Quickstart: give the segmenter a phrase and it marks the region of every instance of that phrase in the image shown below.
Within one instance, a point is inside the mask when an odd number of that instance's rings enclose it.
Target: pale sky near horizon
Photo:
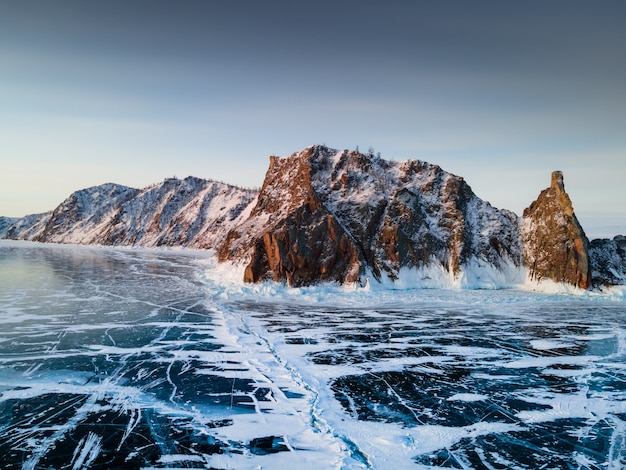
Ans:
[[[626,2],[620,1],[470,1],[230,1],[15,1],[0,0],[0,215],[19,216],[53,209],[75,190],[108,182],[142,188],[170,176],[212,178],[243,186],[261,186],[270,155],[286,156],[316,142],[335,148],[373,148],[385,158],[399,160],[414,158],[429,161],[465,178],[479,197],[520,214],[550,182],[550,171],[562,170],[576,213],[590,238],[626,233]]]

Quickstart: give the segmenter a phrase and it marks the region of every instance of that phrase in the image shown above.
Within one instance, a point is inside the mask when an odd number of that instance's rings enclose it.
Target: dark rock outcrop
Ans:
[[[354,239],[346,232],[337,219],[324,205],[312,185],[312,170],[310,159],[315,151],[311,148],[289,159],[271,158],[269,168],[257,202],[248,219],[230,232],[218,253],[220,261],[249,259],[244,275],[244,282],[255,282],[268,279],[284,281],[293,286],[309,285],[316,282],[333,281],[344,283],[357,281],[363,272],[362,254]]]
[[[622,285],[626,284],[626,236],[619,235],[611,239],[597,239],[590,242],[589,249],[589,257],[591,264],[592,279],[594,285]]]
[[[529,277],[534,280],[546,279],[569,284],[585,289],[591,286],[591,276],[588,249],[589,242],[575,215],[571,201],[564,188],[562,171],[554,171],[552,175],[552,179],[550,187],[542,191],[537,199],[523,212],[522,225],[522,237],[524,249],[524,264],[528,270]]]

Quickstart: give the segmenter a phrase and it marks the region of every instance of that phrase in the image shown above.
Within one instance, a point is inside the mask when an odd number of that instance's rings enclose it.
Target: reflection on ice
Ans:
[[[554,296],[512,291],[454,292],[434,291],[353,291],[336,287],[289,290],[274,286],[244,286],[216,281],[203,273],[213,265],[203,254],[48,246],[3,241],[0,245],[0,461],[4,468],[357,468],[561,468],[618,469],[626,466],[626,321],[624,303],[594,298]]]

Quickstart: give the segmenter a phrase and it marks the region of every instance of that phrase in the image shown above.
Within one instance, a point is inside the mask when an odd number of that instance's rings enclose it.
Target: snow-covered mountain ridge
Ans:
[[[144,246],[180,246],[216,250],[219,260],[245,266],[244,281],[255,282],[269,279],[297,286],[326,281],[365,283],[369,279],[406,285],[495,287],[522,284],[528,276],[535,281],[550,280],[586,289],[594,282],[623,284],[625,269],[617,247],[608,247],[606,240],[589,243],[576,218],[560,172],[553,173],[551,186],[542,192],[520,218],[511,211],[495,208],[475,195],[465,180],[432,164],[417,160],[397,162],[358,152],[313,145],[288,157],[272,157],[261,191],[248,190],[218,182],[189,177],[183,180],[171,178],[143,190],[108,184],[75,192],[52,212],[21,218],[7,229],[6,237],[44,242]]]
[[[160,183],[141,190],[109,183],[75,192],[51,212],[24,217],[7,229],[6,238],[58,243],[147,246],[181,246],[204,249],[217,248],[231,227],[247,217],[258,192],[214,181],[189,177],[184,179],[169,178]]]

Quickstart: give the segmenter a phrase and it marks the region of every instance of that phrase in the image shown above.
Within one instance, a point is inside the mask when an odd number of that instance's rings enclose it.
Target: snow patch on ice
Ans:
[[[76,470],[89,468],[91,464],[97,457],[101,449],[102,438],[93,432],[89,432],[87,436],[81,439],[74,453],[72,461],[74,462],[72,470]]]
[[[573,346],[571,343],[567,343],[556,340],[544,339],[538,339],[536,340],[531,340],[530,344],[533,349],[544,351],[546,350],[561,349],[569,348]]]
[[[488,396],[483,394],[469,393],[458,393],[446,399],[448,401],[452,401],[473,402],[484,401],[488,399]]]
[[[163,463],[168,464],[182,462],[203,462],[206,460],[202,456],[198,455],[180,454],[167,454],[161,456],[158,460],[159,463]]]
[[[597,420],[609,415],[618,415],[626,412],[626,399],[619,400],[614,397],[610,401],[604,392],[593,394],[584,389],[577,393],[569,394],[552,394],[544,398],[536,397],[525,397],[524,399],[529,402],[549,406],[550,408],[546,410],[527,410],[518,412],[517,417],[527,423],[533,423],[557,420],[557,419],[576,418],[593,419]]]

